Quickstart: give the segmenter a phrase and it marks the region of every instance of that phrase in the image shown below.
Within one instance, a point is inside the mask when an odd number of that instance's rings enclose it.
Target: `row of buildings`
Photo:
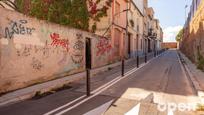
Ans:
[[[148,0],[113,0],[112,3],[111,8],[108,9],[107,13],[107,17],[103,17],[100,22],[97,23],[97,25],[96,34],[99,35],[104,36],[108,38],[111,38],[112,44],[116,51],[115,52],[120,54],[121,57],[125,52],[125,58],[135,57],[136,55],[140,55],[146,53],[155,51],[161,49],[161,44],[163,41],[163,32],[158,19],[155,19],[154,14],[155,13],[152,7],[148,7]],[[105,1],[100,3],[103,4],[108,0],[102,0]],[[93,24],[91,21],[89,25]]]
[[[185,53],[191,60],[192,61],[198,64],[201,59],[204,55],[204,1],[202,0],[192,0],[192,5],[191,3],[190,11],[187,18],[184,26],[184,30],[183,37],[180,42],[180,48],[184,54]]]
[[[2,8],[2,1],[0,1],[0,56],[0,94],[6,92],[15,90],[51,80],[69,76],[70,75],[74,75],[74,77],[70,77],[65,82],[83,78],[86,74],[86,68],[96,69],[113,64],[120,61],[122,57],[129,58],[133,58],[144,53],[153,52],[160,49],[163,37],[163,33],[158,20],[154,18],[154,10],[148,7],[148,0],[136,0],[132,1],[122,0],[112,0],[110,6],[107,11],[107,15],[98,21],[97,21],[95,34],[90,32],[54,23],[44,20],[37,19],[34,17],[28,16],[18,12]],[[94,2],[101,1],[96,8],[103,7],[110,0],[89,0]],[[95,21],[93,20],[89,20],[88,22],[91,28]],[[25,4],[30,0],[24,0]]]
[[[97,21],[97,26],[95,34],[106,37],[111,39],[112,45],[112,46],[115,50],[115,53],[119,54],[120,58],[124,53],[126,58],[135,57],[136,55],[140,55],[146,53],[152,52],[161,49],[161,44],[163,41],[163,32],[161,26],[160,28],[159,20],[154,18],[154,13],[155,13],[152,7],[148,7],[148,0],[112,0],[111,5],[107,12],[107,16],[102,18],[99,23]],[[103,7],[107,2],[111,2],[108,0],[101,0],[100,4],[97,4],[97,9],[98,8]],[[96,22],[91,20],[90,23],[90,31],[92,26]],[[96,0],[91,0],[92,3],[97,2]],[[13,9],[10,7],[8,7],[8,9]]]

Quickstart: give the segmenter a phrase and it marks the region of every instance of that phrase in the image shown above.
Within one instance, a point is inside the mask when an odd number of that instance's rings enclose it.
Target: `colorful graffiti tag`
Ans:
[[[108,42],[110,41],[105,38],[100,38],[97,44],[96,45],[97,51],[96,55],[99,56],[104,55],[102,54],[109,53],[111,51],[112,47],[110,42]]]
[[[27,34],[28,35],[32,35],[32,32],[36,29],[34,28],[27,27],[24,25],[28,23],[28,21],[26,20],[21,20],[17,21],[11,21],[8,28],[7,26],[5,29],[5,38],[9,38],[9,39],[13,38],[14,34],[18,34],[23,35]]]
[[[73,62],[76,64],[80,64],[83,60],[84,59],[83,55],[83,51],[85,47],[84,45],[83,38],[82,34],[78,33],[76,35],[77,41],[74,43],[73,50],[71,57]]]
[[[67,39],[60,39],[60,35],[56,33],[52,33],[51,35],[50,33],[51,40],[52,38],[52,42],[51,45],[53,46],[57,46],[55,47],[60,46],[66,49],[67,52],[69,52],[69,40]]]

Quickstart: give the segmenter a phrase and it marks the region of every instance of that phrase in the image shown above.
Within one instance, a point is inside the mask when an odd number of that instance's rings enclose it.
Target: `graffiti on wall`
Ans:
[[[17,50],[17,56],[22,56],[26,57],[31,55],[31,53],[30,53],[32,49],[30,45],[30,47],[26,46],[21,50]]]
[[[106,54],[104,53],[109,53],[111,51],[112,47],[110,42],[108,42],[110,41],[105,38],[100,38],[97,44],[96,45],[97,51],[96,55],[99,56]]]
[[[50,49],[48,45],[48,40],[46,40],[45,45],[41,50],[42,52],[43,58],[48,58],[50,55]]]
[[[9,38],[9,39],[13,38],[14,34],[22,35],[26,35],[24,34],[28,35],[32,35],[32,34],[35,29],[36,28],[31,28],[26,26],[26,24],[29,22],[26,20],[21,20],[17,21],[11,21],[8,28],[7,26],[5,29],[5,38]]]
[[[39,60],[34,57],[33,56],[31,65],[33,69],[37,70],[41,70],[43,66],[43,64],[39,61],[41,60]]]
[[[84,48],[85,48],[83,40],[83,37],[81,33],[77,33],[76,36],[76,41],[73,46],[73,51],[71,56],[72,60],[75,64],[80,64],[83,60],[84,59],[83,52]]]
[[[67,52],[69,52],[69,40],[67,39],[60,39],[60,35],[56,33],[52,33],[51,35],[50,33],[50,38],[51,36],[52,41],[51,45],[54,46],[58,47],[59,46],[66,49]]]
[[[67,55],[69,54],[65,53],[64,53],[62,57],[63,58],[59,60],[58,65],[62,65],[66,64],[67,60]]]

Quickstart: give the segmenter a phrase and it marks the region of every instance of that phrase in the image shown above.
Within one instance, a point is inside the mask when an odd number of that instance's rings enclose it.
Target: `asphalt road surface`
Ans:
[[[111,76],[106,73],[102,74],[100,78],[94,79],[92,81],[92,95],[89,97],[84,96],[85,92],[85,87],[82,82],[75,83],[73,88],[66,90],[58,92],[40,99],[32,99],[21,102],[16,104],[0,107],[0,115],[40,115],[45,114],[49,115],[54,114],[76,115],[80,115],[92,112],[107,110],[110,104],[118,109],[105,113],[108,114],[123,114],[127,112],[139,102],[143,98],[154,92],[155,96],[156,96],[154,100],[159,103],[161,101],[170,101],[172,96],[176,101],[175,96],[182,98],[194,96],[195,94],[193,87],[183,69],[178,57],[176,50],[169,50],[164,53],[156,58],[151,59],[147,64],[141,65],[139,69],[134,69],[127,74],[126,76],[122,77],[120,75],[120,69],[112,70]],[[109,83],[107,82],[111,83],[107,84],[100,88],[101,84]],[[168,98],[162,98],[165,94]],[[94,90],[98,88],[101,89]]]

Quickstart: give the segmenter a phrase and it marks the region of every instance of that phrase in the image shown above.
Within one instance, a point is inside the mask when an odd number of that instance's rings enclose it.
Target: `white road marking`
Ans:
[[[55,109],[44,114],[45,115],[50,115],[55,112],[68,106],[86,97],[86,95],[84,95],[66,104]]]
[[[172,110],[168,110],[168,114],[166,115],[174,115],[173,111]]]
[[[57,112],[57,111],[66,107],[82,99],[86,97],[86,95],[82,95],[82,96],[68,103],[53,110],[48,112],[48,113],[43,114],[46,115],[50,115],[55,112]],[[109,84],[110,84],[120,78],[120,77],[121,76],[117,77],[109,82],[100,87],[90,93],[93,93],[91,94],[95,93],[103,88]]]
[[[85,99],[69,108],[66,109],[56,114],[57,115],[61,115],[78,106],[92,98],[96,96],[107,89],[111,86],[118,82],[119,81],[127,77],[138,70],[142,68],[146,65],[147,65],[154,60],[162,55],[163,53],[155,57],[146,63],[140,64],[142,65],[138,68],[136,68],[138,67],[134,68],[126,73],[125,72],[125,76],[123,77],[119,76],[114,79],[111,81],[107,83],[95,90],[90,93],[95,93],[95,94]],[[73,101],[66,104],[55,109],[44,114],[45,115],[50,115],[70,105],[87,96],[85,95],[82,96],[74,100]],[[98,92],[96,91],[101,90]]]
[[[140,108],[141,104],[140,103],[136,105],[136,106],[126,113],[124,114],[127,115],[139,115]]]
[[[85,115],[103,115],[111,105],[114,100],[112,100],[108,102],[90,111],[84,114]]]

